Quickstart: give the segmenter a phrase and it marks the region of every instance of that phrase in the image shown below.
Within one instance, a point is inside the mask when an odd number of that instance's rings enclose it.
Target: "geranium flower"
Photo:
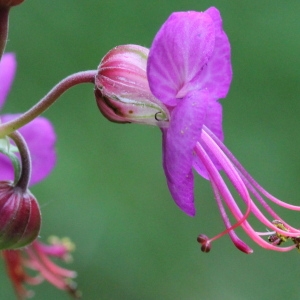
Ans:
[[[210,248],[211,241],[227,233],[238,248],[249,254],[253,250],[237,237],[233,230],[236,226],[241,226],[250,237],[259,245],[268,249],[282,251],[287,251],[299,246],[300,231],[292,227],[280,218],[267,204],[263,196],[279,205],[290,209],[299,210],[299,208],[285,203],[275,198],[258,185],[223,144],[222,117],[222,109],[218,100],[225,97],[228,92],[232,76],[230,57],[230,43],[222,27],[222,21],[219,11],[213,7],[203,12],[194,11],[173,13],[162,26],[156,35],[150,49],[147,68],[147,75],[151,92],[168,108],[170,115],[169,127],[161,128],[163,136],[163,165],[169,189],[177,205],[187,214],[191,216],[195,215],[194,196],[194,182],[193,169],[210,181],[226,228],[224,232],[211,239],[201,234],[197,240],[202,244],[202,250],[208,252]],[[237,204],[219,172],[221,168],[248,207],[244,215]],[[247,220],[250,211],[265,226],[273,232],[256,232]],[[232,226],[222,202],[224,202],[238,222]],[[266,211],[270,215],[271,221],[260,211],[251,197],[250,194]],[[287,240],[291,240],[295,244],[288,247],[278,247]],[[263,239],[264,234],[269,236],[269,242]]]
[[[193,188],[193,182],[192,165],[196,166],[202,175],[207,175],[201,161],[195,159],[194,150],[196,144],[201,138],[201,130],[204,124],[213,131],[219,138],[223,140],[222,123],[222,109],[220,104],[217,100],[226,96],[231,82],[232,75],[230,59],[230,45],[227,37],[222,28],[222,22],[217,9],[212,8],[203,13],[195,12],[187,12],[173,13],[159,31],[156,36],[150,49],[147,70],[148,79],[151,91],[160,101],[168,107],[171,112],[171,121],[168,129],[162,129],[163,139],[164,167],[169,187],[173,197],[178,206],[189,215],[195,215]]]
[[[6,250],[2,251],[2,256],[6,264],[8,275],[15,289],[18,299],[25,299],[33,294],[25,289],[24,284],[37,284],[45,279],[58,288],[65,290],[73,296],[78,297],[75,284],[72,280],[76,275],[76,272],[64,269],[54,264],[49,257],[56,257],[64,260],[69,257],[68,253],[74,248],[70,242],[56,240],[52,241],[52,245],[46,245],[36,240],[30,245],[19,250]],[[26,141],[31,154],[32,168],[30,185],[34,184],[40,181],[49,175],[55,164],[56,160],[55,145],[56,137],[54,129],[52,125],[46,118],[38,117],[28,124],[18,130]],[[4,54],[0,62],[0,108],[3,106],[13,81],[16,69],[16,61],[13,53]],[[0,154],[0,181],[5,180],[14,180],[14,172],[11,161],[5,156]],[[5,114],[0,116],[1,123],[17,118],[18,114]],[[34,277],[26,273],[25,266],[37,272],[38,276]]]

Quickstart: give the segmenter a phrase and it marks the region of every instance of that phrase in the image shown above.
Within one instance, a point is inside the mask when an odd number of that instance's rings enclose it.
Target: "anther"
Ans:
[[[210,252],[211,248],[211,240],[209,240],[209,239],[206,235],[202,234],[200,234],[197,238],[197,242],[201,244],[202,245],[201,247],[201,251],[206,253]]]

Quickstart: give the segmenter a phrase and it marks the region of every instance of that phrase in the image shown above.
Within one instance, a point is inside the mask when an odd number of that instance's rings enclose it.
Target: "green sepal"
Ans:
[[[11,161],[13,165],[14,171],[14,182],[15,184],[18,180],[21,173],[21,166],[19,158],[14,154],[19,152],[17,147],[16,146],[11,144],[8,138],[9,137],[5,137],[0,139],[0,153],[1,153],[7,156]],[[1,169],[0,171],[1,173]]]

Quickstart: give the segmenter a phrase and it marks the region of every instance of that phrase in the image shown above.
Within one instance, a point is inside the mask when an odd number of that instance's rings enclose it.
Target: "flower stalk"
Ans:
[[[65,92],[72,87],[79,84],[84,83],[94,83],[94,79],[97,71],[89,70],[91,71],[84,71],[73,74],[67,77],[60,82],[56,85],[36,104],[30,109],[26,112],[17,118],[13,120],[7,122],[0,125],[0,138],[4,137],[10,134],[28,123],[36,118],[40,115],[46,110]]]
[[[21,161],[21,172],[19,177],[15,179],[15,187],[16,189],[20,189],[23,194],[27,191],[31,176],[31,158],[28,147],[25,140],[22,136],[18,131],[9,134],[9,136],[15,143],[18,149],[20,155]]]
[[[29,151],[25,140],[18,131],[10,134],[19,151],[21,159],[21,165],[20,172],[15,179],[15,183],[8,181],[0,181],[0,211],[1,215],[0,224],[0,249],[15,249],[26,246],[36,239],[39,233],[41,224],[41,215],[38,202],[28,189],[31,173],[31,160]]]

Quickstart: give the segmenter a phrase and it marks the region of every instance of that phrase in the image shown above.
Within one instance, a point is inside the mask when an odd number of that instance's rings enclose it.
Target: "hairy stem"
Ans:
[[[67,77],[61,81],[55,86],[36,104],[30,109],[19,117],[18,118],[0,125],[0,138],[10,134],[21,127],[25,125],[37,117],[50,107],[62,94],[70,88],[78,84],[85,83],[94,83],[94,79],[97,71],[95,69],[90,71],[85,71],[76,73],[71,75]]]

